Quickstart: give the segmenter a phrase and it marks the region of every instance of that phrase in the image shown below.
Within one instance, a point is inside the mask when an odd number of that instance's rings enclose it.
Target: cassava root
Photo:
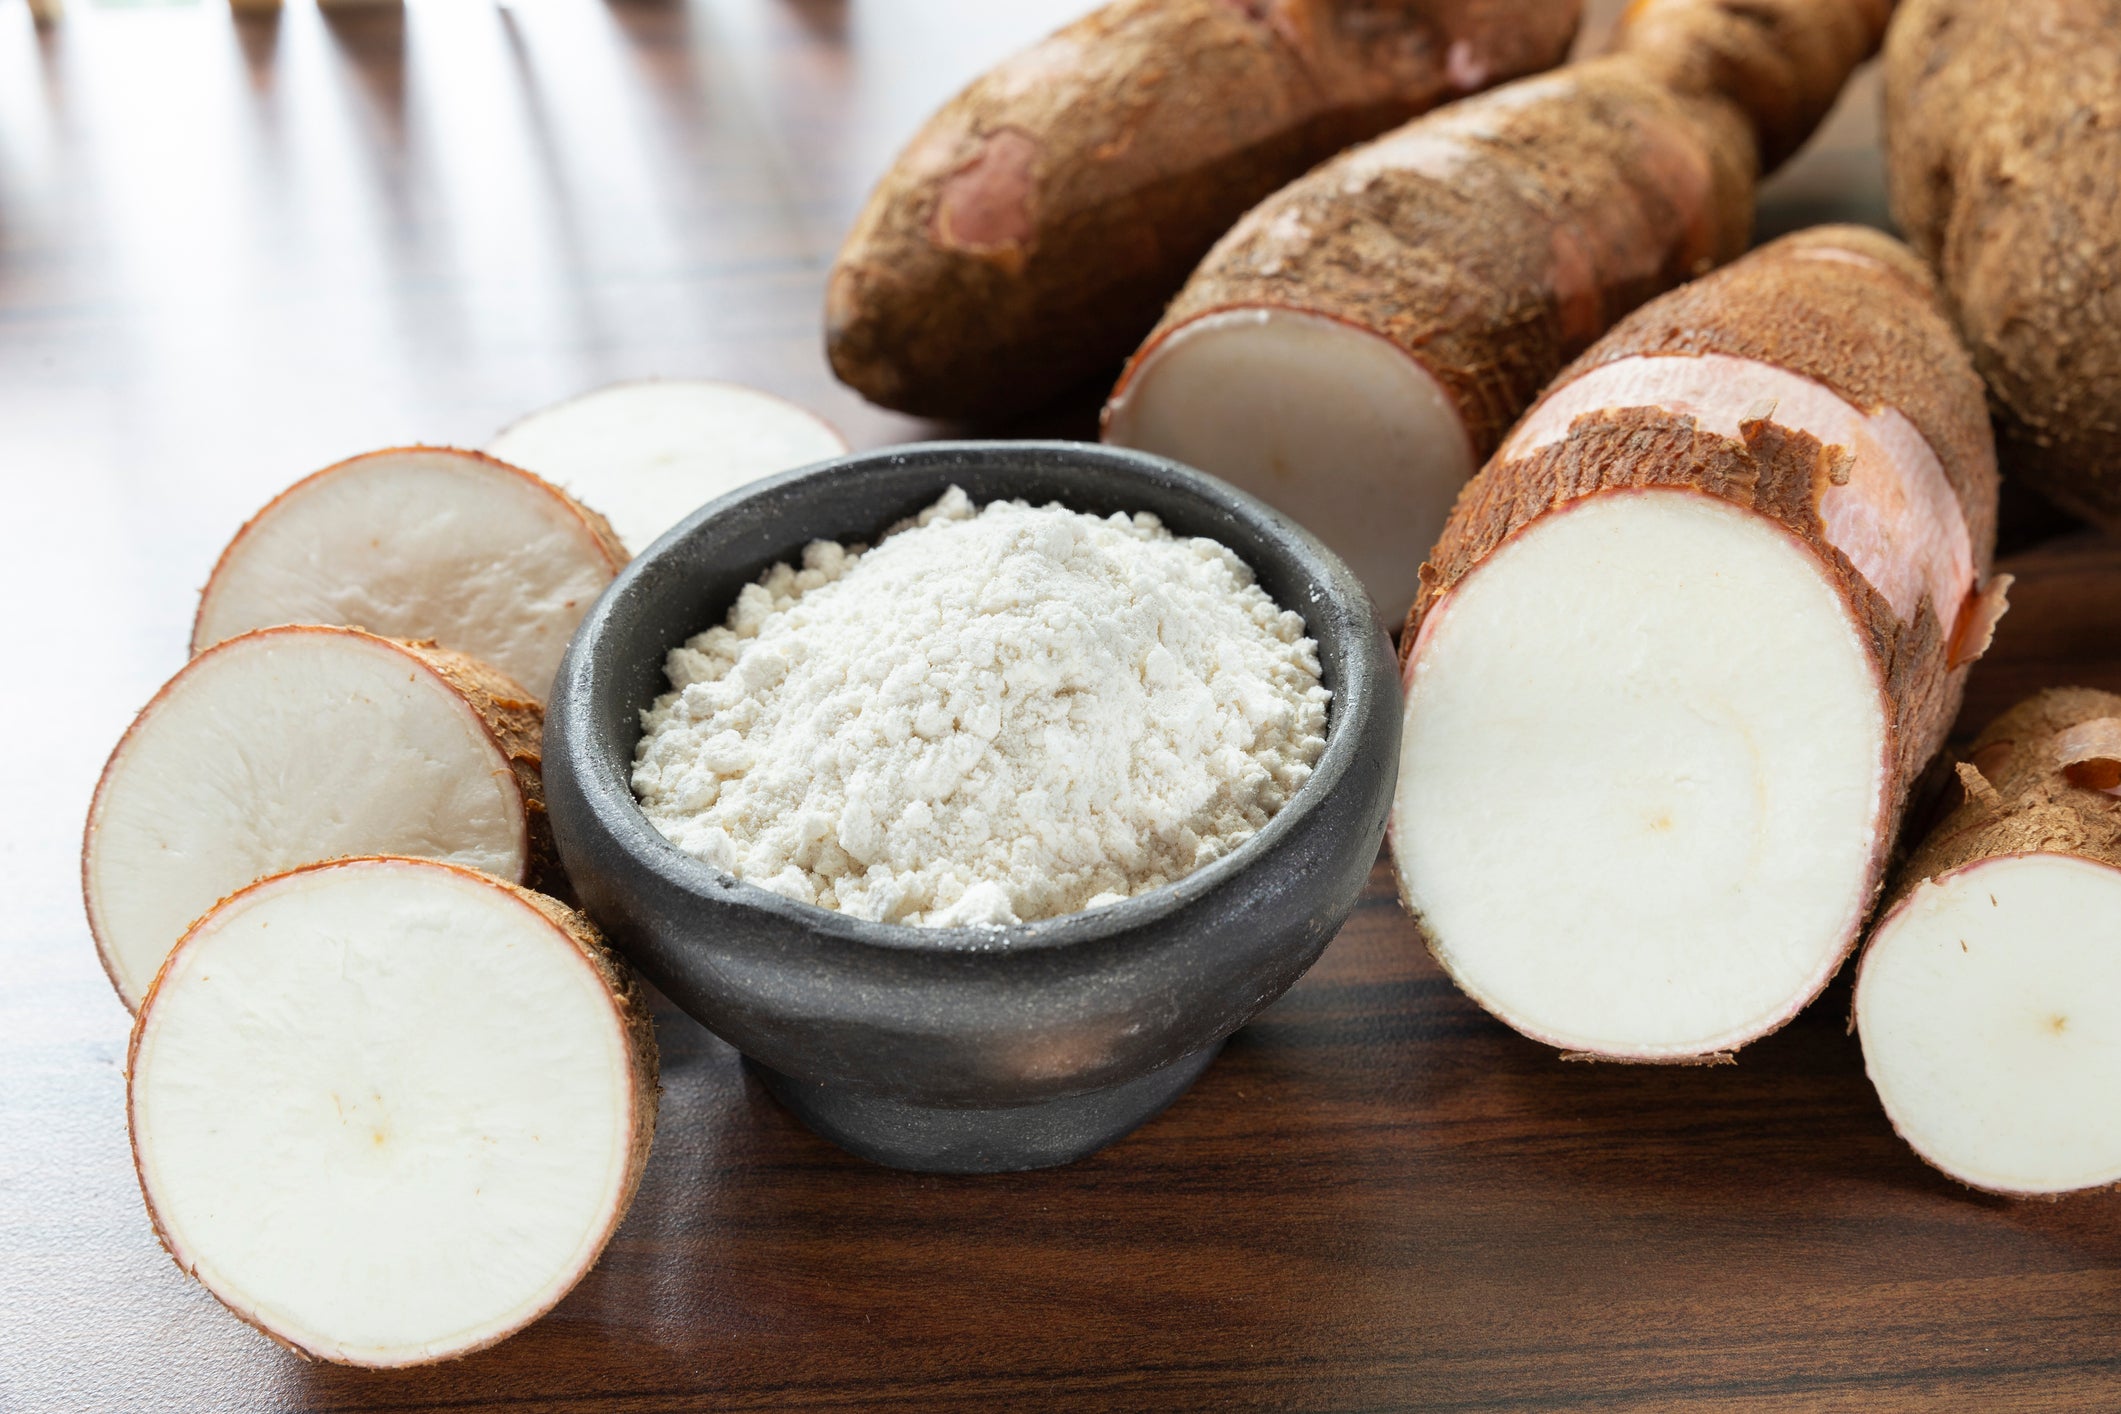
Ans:
[[[1637,311],[1563,374],[1461,498],[1429,563],[1403,641],[1407,710],[1391,845],[1403,895],[1442,964],[1477,1001],[1527,1035],[1571,1051],[1630,1060],[1698,1060],[1737,1048],[1782,1024],[1821,989],[1850,949],[1873,902],[1910,784],[1944,741],[1971,660],[2000,610],[2000,585],[1988,585],[1997,486],[1979,383],[1941,313],[1929,275],[1905,247],[1872,231],[1831,227],[1790,236]]]

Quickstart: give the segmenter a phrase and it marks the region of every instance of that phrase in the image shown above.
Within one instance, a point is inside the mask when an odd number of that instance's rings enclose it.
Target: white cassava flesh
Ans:
[[[1393,842],[1404,891],[1446,968],[1474,999],[1527,1035],[1564,1049],[1654,1060],[1719,1052],[1771,1029],[1820,988],[1844,955],[1870,901],[1872,856],[1887,787],[1886,703],[1857,626],[1811,552],[1777,526],[1720,500],[1680,490],[1593,496],[1539,520],[1490,556],[1425,625],[1408,692]]]
[[[1962,798],[1927,834],[1912,842],[1858,969],[1853,1009],[1870,1076],[1895,1127],[1925,1161],[1964,1183],[2008,1195],[2048,1195],[2121,1183],[2121,700],[2121,696],[2084,688],[2052,688],[2019,703],[1990,723],[1956,766]]]
[[[1926,1161],[1968,1185],[2002,1193],[2051,1194],[2121,1183],[2121,874],[2108,864],[2071,855],[2034,853],[1986,858],[1922,884],[1875,930],[1859,971],[1854,1009],[1868,1072],[1896,1129]]]
[[[83,886],[89,922],[107,971],[126,1005],[135,1008],[166,954],[192,921],[225,896],[267,874],[322,859],[383,852],[447,859],[520,883],[541,855],[542,805],[536,769],[540,716],[512,684],[471,659],[342,628],[292,625],[230,639],[191,660],[145,707],[111,755],[92,800],[83,847]]]
[[[1105,439],[1205,469],[1264,500],[1314,532],[1350,564],[1381,609],[1394,617],[1415,597],[1420,554],[1408,548],[1433,544],[1453,499],[1475,470],[1473,449],[1454,404],[1429,372],[1386,339],[1349,323],[1299,311],[1256,307],[1211,314],[1179,328],[1144,355],[1108,406]]]
[[[537,477],[477,452],[412,446],[369,453],[337,464],[296,483],[252,518],[224,551],[202,595],[191,642],[194,653],[253,628],[292,623],[343,624],[398,638],[429,640],[488,662],[542,700],[576,624],[628,557],[604,519]]]
[[[1879,233],[1827,227],[1785,238],[1647,305],[1615,327],[1553,385],[1460,498],[1429,560],[1403,645],[1406,712],[1391,845],[1403,895],[1441,963],[1475,1000],[1530,1037],[1582,1054],[1643,1062],[1711,1059],[1773,1031],[1817,995],[1853,946],[1874,900],[1911,784],[1944,741],[1971,661],[2000,610],[2000,584],[1984,587],[1995,518],[1995,461],[1981,388],[1913,254]]]
[[[360,859],[302,869],[263,881],[226,900],[190,929],[161,972],[134,1027],[129,1068],[129,1115],[136,1166],[155,1229],[174,1260],[244,1321],[308,1357],[381,1368],[452,1358],[504,1338],[550,1310],[592,1266],[629,1205],[653,1134],[656,1089],[653,1032],[632,989],[584,921],[552,902],[474,872],[419,859]]]
[[[604,512],[627,548],[636,554],[701,505],[762,477],[845,454],[849,446],[836,430],[816,415],[779,397],[740,385],[702,380],[652,380],[611,385],[532,413],[495,435],[487,452],[558,483]]]

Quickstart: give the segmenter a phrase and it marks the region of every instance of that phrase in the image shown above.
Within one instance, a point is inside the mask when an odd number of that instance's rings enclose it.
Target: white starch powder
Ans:
[[[1301,616],[1277,608],[1236,554],[1213,540],[1175,538],[1150,514],[1097,516],[1001,501],[979,509],[957,488],[866,552],[821,540],[742,591],[727,620],[670,652],[665,668],[673,689],[646,712],[631,784],[651,822],[683,851],[774,892],[864,918],[924,925],[1006,925],[1103,905],[1169,882],[1223,855],[1260,828],[1307,778],[1324,745],[1328,694]]]

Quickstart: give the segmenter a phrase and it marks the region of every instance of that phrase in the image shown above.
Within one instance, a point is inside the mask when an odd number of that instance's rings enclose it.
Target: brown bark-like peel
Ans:
[[[1965,797],[1926,837],[1913,846],[1893,882],[1887,913],[1899,906],[1923,882],[1989,858],[2030,853],[2073,854],[2121,869],[2121,799],[2110,792],[2121,783],[2121,696],[2084,688],[2059,688],[2046,690],[2008,710],[1979,735],[1959,768]]]
[[[2006,469],[2070,510],[2121,529],[2121,208],[2121,0],[1906,0],[1886,44],[1886,146],[1892,211],[1913,245],[1935,264],[1993,405]]]
[[[1729,97],[1745,112],[1756,134],[1762,171],[1773,171],[1800,148],[1835,104],[1850,72],[1879,49],[1891,17],[1894,0],[1634,0],[1624,15],[1610,50],[1638,57],[1678,92]]]
[[[1327,163],[1255,208],[1212,251],[1132,360],[1113,396],[1117,400],[1170,334],[1221,310],[1263,307],[1301,309],[1384,337],[1432,374],[1459,409],[1477,461],[1493,452],[1503,433],[1563,364],[1639,303],[1740,254],[1751,236],[1754,165],[1744,122],[1728,103],[1678,97],[1631,59],[1598,60],[1464,101]]]

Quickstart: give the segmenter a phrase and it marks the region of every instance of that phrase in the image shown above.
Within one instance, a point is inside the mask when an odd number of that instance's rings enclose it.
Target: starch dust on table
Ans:
[[[1164,884],[1221,857],[1261,828],[1305,781],[1323,748],[1329,695],[1301,615],[1277,606],[1234,552],[1211,539],[1175,537],[1150,514],[1098,516],[1017,501],[977,507],[957,488],[867,551],[820,540],[743,590],[726,620],[670,652],[665,668],[673,689],[646,711],[631,784],[651,822],[683,851],[781,895],[874,920],[934,926],[1011,924],[1101,906]]]

